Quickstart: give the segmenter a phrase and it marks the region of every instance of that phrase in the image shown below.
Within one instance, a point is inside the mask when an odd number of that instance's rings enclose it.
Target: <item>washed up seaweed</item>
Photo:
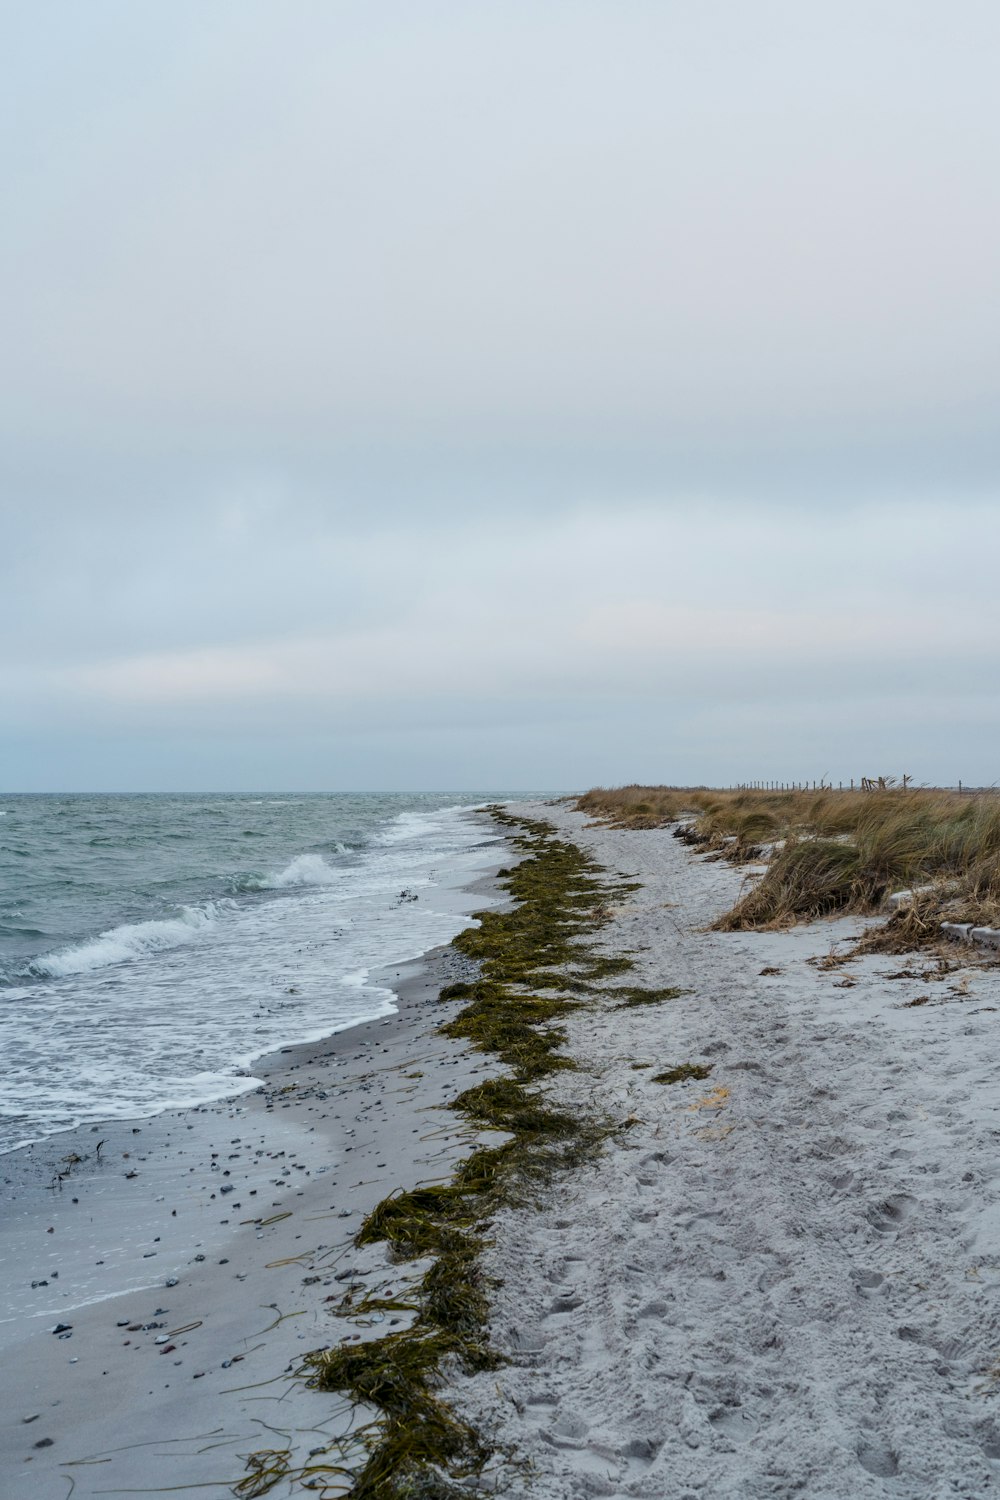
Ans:
[[[618,1009],[633,1008],[662,1004],[676,999],[688,992],[679,987],[647,988],[627,986],[613,989],[607,993],[609,998],[616,997]]]
[[[438,1029],[501,1061],[507,1073],[465,1090],[449,1106],[483,1132],[497,1132],[497,1143],[481,1145],[459,1164],[448,1182],[395,1193],[373,1208],[356,1236],[357,1245],[385,1242],[394,1260],[431,1262],[403,1303],[413,1318],[408,1327],[310,1355],[304,1373],[314,1387],[342,1392],[376,1416],[353,1435],[363,1445],[362,1462],[315,1463],[309,1470],[314,1489],[320,1476],[349,1483],[354,1500],[442,1500],[469,1492],[462,1487],[494,1456],[490,1444],[451,1411],[439,1392],[450,1370],[494,1369],[501,1360],[487,1340],[490,1286],[480,1263],[490,1221],[498,1208],[521,1201],[525,1190],[575,1167],[597,1151],[614,1126],[609,1121],[552,1106],[538,1085],[554,1072],[576,1067],[564,1050],[567,1038],[562,1021],[581,1006],[599,1003],[659,1003],[678,991],[601,990],[600,982],[629,971],[632,959],[596,952],[595,935],[610,918],[610,904],[638,888],[634,883],[610,880],[595,862],[540,820],[518,819],[496,806],[490,813],[508,829],[523,861],[499,876],[513,900],[509,910],[477,913],[477,925],[458,935],[453,946],[477,963],[477,978],[448,985],[441,992],[442,1003],[464,1002]],[[341,1307],[342,1314],[370,1314],[382,1304],[367,1297]]]
[[[691,1080],[704,1080],[709,1076],[712,1070],[712,1065],[688,1064],[680,1065],[652,1076],[651,1082],[663,1085],[671,1085]]]

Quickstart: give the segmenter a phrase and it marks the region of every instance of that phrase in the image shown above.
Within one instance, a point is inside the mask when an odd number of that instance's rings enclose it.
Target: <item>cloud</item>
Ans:
[[[668,454],[795,447],[894,448],[917,428],[951,451],[989,438],[1000,381],[994,271],[1000,251],[1000,215],[991,186],[1000,164],[989,56],[1000,36],[996,11],[967,3],[960,26],[927,5],[813,7],[805,25],[799,7],[710,5],[693,21],[677,6],[628,6],[512,7],[470,15],[454,3],[367,17],[359,6],[167,8],[98,5],[82,47],[96,87],[48,99],[36,156],[15,164],[2,280],[9,358],[2,407],[17,432],[91,434],[117,435],[124,424],[152,441],[384,442],[588,444],[597,429],[617,445],[652,444]],[[47,60],[50,37],[38,29],[12,108]]]
[[[275,4],[262,0],[136,5],[98,0],[84,9],[21,10],[8,26],[3,171],[9,229],[0,248],[0,505],[0,681],[12,778],[88,786],[95,776],[224,784],[227,752],[257,784],[325,784],[329,761],[353,785],[380,766],[384,782],[500,779],[552,784],[593,777],[751,775],[747,760],[816,743],[845,763],[869,735],[879,756],[924,746],[927,775],[950,775],[949,733],[983,779],[992,765],[991,653],[999,622],[993,575],[999,475],[1000,308],[993,290],[1000,249],[999,138],[994,71],[1000,12],[979,0],[802,6],[786,0],[550,5]]]
[[[335,531],[289,529],[287,513],[222,511],[219,524],[202,535],[194,569],[183,570],[184,537],[172,567],[150,546],[103,619],[91,612],[89,650],[78,639],[60,644],[64,621],[51,633],[45,654],[64,695],[120,712],[153,706],[182,713],[196,709],[325,703],[335,712],[391,702],[403,724],[412,703],[492,699],[499,704],[526,695],[615,701],[648,693],[763,692],[777,700],[821,679],[831,694],[883,683],[888,673],[931,680],[944,668],[954,676],[988,667],[1000,614],[992,584],[991,547],[997,524],[987,511],[966,510],[963,522],[935,507],[899,507],[815,517],[793,524],[779,508],[743,514],[713,504],[689,504],[608,514],[593,510],[530,525],[489,517],[430,533],[419,528],[342,540]],[[126,626],[131,615],[153,624],[154,647],[133,648]],[[347,599],[338,587],[338,576],[351,582]]]

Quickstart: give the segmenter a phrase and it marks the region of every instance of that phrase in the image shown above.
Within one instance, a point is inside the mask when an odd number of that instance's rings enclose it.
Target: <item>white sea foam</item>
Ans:
[[[35,959],[31,964],[31,971],[39,976],[56,978],[85,973],[149,954],[191,943],[217,924],[220,904],[209,903],[202,907],[182,907],[179,917],[118,926],[81,945]]]
[[[428,815],[420,812],[405,812],[400,814],[383,830],[378,834],[374,842],[383,845],[391,845],[411,840],[426,833],[429,820]]]
[[[237,1074],[267,1052],[393,1013],[393,994],[369,976],[435,947],[466,925],[470,905],[484,900],[454,894],[490,858],[481,830],[456,811],[441,809],[397,818],[383,837],[341,862],[333,838],[318,852],[303,854],[241,886],[259,897],[177,909],[172,918],[118,926],[32,962],[33,982],[5,989],[0,1014],[0,1048],[6,1068],[0,1108],[0,1152],[87,1120],[135,1116],[244,1091],[256,1082]],[[403,886],[419,899],[399,903]]]
[[[261,889],[282,889],[293,887],[328,885],[337,878],[336,873],[319,854],[303,854],[295,858],[281,871],[266,878],[261,884]]]

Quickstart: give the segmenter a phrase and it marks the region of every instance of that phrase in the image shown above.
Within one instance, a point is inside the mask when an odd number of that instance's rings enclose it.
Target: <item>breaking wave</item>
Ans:
[[[39,977],[60,977],[85,973],[149,954],[191,943],[216,926],[220,905],[209,903],[202,907],[183,907],[177,917],[123,925],[107,930],[95,938],[76,946],[32,960],[28,971]]]
[[[251,879],[248,883],[248,889],[269,890],[278,890],[299,887],[330,885],[337,877],[337,873],[320,854],[304,854],[296,857],[281,871],[265,876]],[[338,846],[338,852],[348,852],[343,846]]]

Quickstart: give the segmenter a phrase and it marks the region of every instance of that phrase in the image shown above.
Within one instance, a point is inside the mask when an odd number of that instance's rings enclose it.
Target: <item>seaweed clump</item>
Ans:
[[[712,1071],[711,1065],[689,1064],[683,1064],[652,1076],[652,1082],[664,1085],[671,1085],[690,1080],[705,1080]]]
[[[611,994],[617,997],[616,1009],[641,1007],[661,1004],[678,998],[688,992],[679,987],[648,988],[625,986],[614,989]]]
[[[489,1218],[499,1207],[518,1200],[524,1189],[576,1165],[600,1147],[612,1128],[609,1122],[552,1108],[535,1085],[547,1075],[576,1066],[562,1051],[567,1036],[559,1021],[583,1003],[598,980],[629,970],[631,959],[594,953],[591,938],[609,918],[608,900],[638,887],[605,879],[596,863],[574,846],[555,837],[551,825],[490,808],[493,818],[516,831],[511,840],[525,852],[522,863],[500,875],[516,904],[509,911],[478,913],[478,926],[459,934],[453,946],[479,963],[478,978],[446,986],[440,999],[466,1003],[440,1030],[500,1059],[509,1073],[465,1090],[450,1105],[478,1127],[504,1133],[501,1144],[477,1147],[447,1182],[394,1194],[377,1205],[362,1224],[355,1243],[386,1242],[397,1259],[428,1259],[432,1262],[405,1305],[414,1316],[410,1326],[370,1340],[315,1353],[307,1359],[306,1376],[315,1387],[344,1392],[359,1406],[375,1408],[375,1419],[359,1431],[366,1458],[360,1472],[323,1463],[322,1472],[349,1479],[354,1500],[443,1500],[468,1492],[457,1486],[481,1472],[494,1450],[440,1398],[439,1389],[450,1367],[470,1372],[496,1367],[500,1360],[487,1339],[488,1287],[479,1262]],[[369,1312],[382,1305],[369,1298],[340,1310]]]

